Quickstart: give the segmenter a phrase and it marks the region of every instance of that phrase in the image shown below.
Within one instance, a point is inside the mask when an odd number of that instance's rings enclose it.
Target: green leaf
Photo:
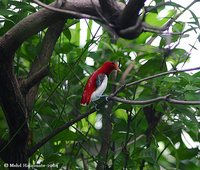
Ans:
[[[69,29],[65,29],[63,32],[66,38],[70,41],[71,39],[71,33]]]
[[[175,32],[181,33],[183,31],[185,24],[186,23],[180,22],[176,23],[172,26],[172,31]]]
[[[5,8],[8,6],[8,0],[2,0],[2,2]]]
[[[165,77],[163,80],[163,81],[173,83],[179,83],[180,81],[181,80],[177,77],[171,76],[169,77]]]
[[[145,17],[145,21],[151,25],[153,26],[160,27],[164,25],[167,21],[171,19],[171,17],[175,15],[176,14],[176,10],[172,9],[173,10],[169,10],[166,16],[162,18],[159,18],[158,14],[154,13],[150,13],[152,12],[148,13],[149,14]]]
[[[156,148],[150,147],[151,148],[144,149],[141,151],[140,156],[140,157],[144,159],[148,162],[152,164],[155,164],[156,162],[156,154],[157,156]]]
[[[200,90],[200,88],[198,87],[197,87],[190,85],[186,85],[184,89],[184,90],[189,91],[195,91]]]
[[[11,15],[15,15],[17,13],[11,10],[5,9],[0,9],[0,15],[7,17],[7,16]]]
[[[122,119],[126,121],[127,121],[128,117],[127,112],[126,114],[126,110],[122,109],[117,109],[115,112],[115,116],[120,119]],[[123,105],[119,106],[119,108],[123,107],[121,106]]]
[[[20,9],[25,11],[36,12],[36,11],[35,7],[34,7],[28,3],[22,1],[18,2],[20,1],[9,1],[9,4],[15,6],[15,9]]]
[[[196,101],[200,100],[200,95],[198,93],[194,93],[186,92],[184,95],[186,100],[190,100],[188,101],[192,100],[190,101],[195,100],[193,101],[197,100]]]

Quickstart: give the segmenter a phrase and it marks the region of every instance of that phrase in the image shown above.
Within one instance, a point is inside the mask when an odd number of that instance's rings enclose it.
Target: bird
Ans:
[[[121,71],[119,68],[118,63],[113,62],[109,61],[105,61],[102,66],[95,71],[93,73],[89,78],[87,82],[83,91],[81,102],[81,105],[85,106],[90,104],[92,102],[90,101],[95,101],[102,97],[102,95],[105,90],[107,86],[108,81],[108,77],[111,73],[114,70]]]

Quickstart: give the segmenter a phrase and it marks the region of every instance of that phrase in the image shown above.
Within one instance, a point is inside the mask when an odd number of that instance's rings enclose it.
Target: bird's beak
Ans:
[[[121,71],[118,64],[116,64],[116,70],[120,72],[121,72]]]
[[[121,69],[117,68],[116,70],[120,72],[121,72]]]

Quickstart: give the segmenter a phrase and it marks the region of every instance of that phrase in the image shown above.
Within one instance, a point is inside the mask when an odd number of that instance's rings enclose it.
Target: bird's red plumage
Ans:
[[[119,70],[118,65],[116,63],[110,62],[105,62],[102,66],[93,73],[89,78],[87,82],[83,92],[81,101],[81,105],[88,105],[91,101],[91,96],[93,92],[97,89],[96,80],[97,80],[97,76],[100,74],[104,74],[108,75],[114,70]]]

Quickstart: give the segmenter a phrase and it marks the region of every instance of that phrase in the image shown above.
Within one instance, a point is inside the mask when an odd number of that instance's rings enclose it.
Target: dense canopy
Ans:
[[[155,0],[150,1],[140,0],[119,1],[111,0],[68,0],[64,1],[42,0],[0,0],[0,159],[0,170],[3,166],[11,169],[15,164],[18,168],[39,167],[44,170],[50,167],[69,169],[141,169],[165,169],[198,170],[200,165],[199,156],[199,149],[200,93],[200,67],[185,69],[193,52],[198,49],[200,26],[199,14],[195,13],[191,8],[200,4],[199,0],[191,1],[186,7],[173,1]],[[80,105],[81,95],[89,76],[106,61],[114,61],[120,64],[122,72],[113,72],[109,77],[109,82],[105,93],[109,98],[102,98],[96,102],[84,107]],[[193,41],[187,43],[191,47],[189,51],[179,45],[190,36],[194,36]],[[189,20],[180,19],[185,12],[188,16]]]

